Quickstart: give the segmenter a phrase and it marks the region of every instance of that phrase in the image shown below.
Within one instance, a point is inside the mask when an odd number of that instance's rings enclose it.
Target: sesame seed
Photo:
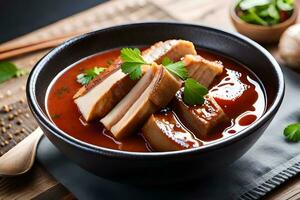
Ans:
[[[20,125],[24,122],[20,119],[18,119],[16,123],[18,125]]]
[[[2,133],[6,133],[6,128],[4,127],[2,127],[1,130]]]
[[[12,114],[11,113],[8,117],[9,120],[13,120],[14,119],[14,115]]]
[[[8,106],[8,108],[9,112],[13,110],[13,107],[12,106]]]
[[[5,104],[2,108],[2,111],[6,113],[10,112],[9,111],[9,107],[6,105]]]

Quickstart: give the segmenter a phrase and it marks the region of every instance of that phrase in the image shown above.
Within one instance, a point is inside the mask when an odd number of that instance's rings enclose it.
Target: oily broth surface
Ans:
[[[76,63],[55,78],[49,87],[46,102],[48,115],[55,124],[59,128],[71,136],[82,141],[99,146],[114,149],[137,152],[146,152],[151,150],[140,133],[138,133],[121,141],[117,141],[108,130],[107,130],[97,121],[87,124],[82,122],[81,116],[73,100],[73,96],[81,86],[76,80],[76,76],[81,73],[86,69],[92,68],[96,66],[107,66],[107,62],[113,60],[119,56],[120,50],[112,50],[106,52],[97,54],[84,59]],[[209,60],[217,60],[222,62],[225,68],[223,73],[214,80],[213,84],[209,88],[211,93],[230,119],[229,122],[218,125],[207,138],[199,138],[204,145],[230,136],[245,128],[259,118],[263,114],[265,107],[265,97],[261,87],[256,77],[248,69],[229,59],[203,50],[199,50],[198,54]]]

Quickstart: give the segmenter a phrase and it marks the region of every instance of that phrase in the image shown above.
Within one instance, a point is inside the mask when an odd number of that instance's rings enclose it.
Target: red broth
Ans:
[[[81,86],[76,80],[76,76],[86,69],[92,68],[95,66],[107,66],[107,63],[119,56],[120,50],[112,50],[107,52],[97,54],[79,61],[60,73],[52,82],[48,89],[46,101],[48,115],[55,124],[59,128],[71,136],[84,142],[103,147],[127,151],[140,152],[146,152],[151,150],[140,133],[119,141],[114,138],[111,133],[107,130],[97,121],[87,124],[82,122],[80,114],[73,100],[73,96]],[[245,67],[227,58],[199,49],[198,54],[209,60],[217,60],[222,62],[225,68],[223,73],[215,79],[213,83],[210,87],[210,92],[231,120],[227,123],[222,124],[213,130],[209,137],[205,138],[199,138],[204,145],[230,136],[237,133],[245,128],[261,117],[264,112],[266,103],[265,97],[262,89],[256,76]]]

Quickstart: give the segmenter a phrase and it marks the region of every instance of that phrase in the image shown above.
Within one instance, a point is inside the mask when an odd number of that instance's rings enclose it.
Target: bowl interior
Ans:
[[[139,46],[150,45],[158,41],[170,39],[183,39],[191,41],[195,44],[197,48],[203,48],[221,54],[237,61],[246,66],[257,75],[266,91],[267,106],[267,110],[263,117],[252,125],[250,127],[257,125],[265,120],[272,112],[278,108],[283,96],[284,84],[281,70],[274,58],[264,49],[256,43],[240,35],[232,34],[211,28],[194,25],[171,23],[143,23],[139,24],[135,24],[119,26],[93,32],[73,39],[61,45],[53,50],[42,59],[35,67],[31,73],[28,83],[27,92],[29,101],[37,118],[42,118],[45,123],[52,123],[47,118],[45,112],[45,97],[47,89],[53,78],[62,70],[77,61],[81,59],[99,52],[115,48],[127,46]]]

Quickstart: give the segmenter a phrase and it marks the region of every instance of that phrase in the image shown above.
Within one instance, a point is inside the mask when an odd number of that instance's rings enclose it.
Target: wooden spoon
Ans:
[[[23,174],[30,170],[33,165],[35,158],[37,146],[43,134],[42,130],[38,127],[37,129],[6,153],[0,157],[0,176],[15,176]]]

